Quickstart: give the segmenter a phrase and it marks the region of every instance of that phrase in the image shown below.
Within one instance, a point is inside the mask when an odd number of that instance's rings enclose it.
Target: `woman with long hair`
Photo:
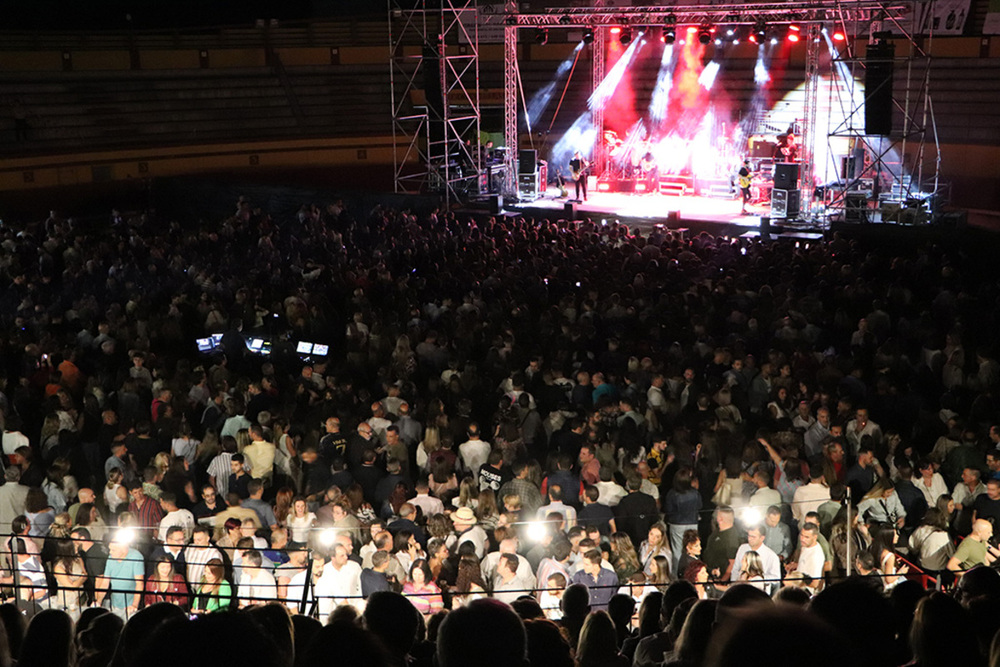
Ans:
[[[54,521],[56,514],[54,508],[50,506],[46,493],[40,487],[30,487],[25,498],[25,509],[24,516],[28,519],[30,526],[29,537],[45,537]]]
[[[610,540],[612,564],[620,581],[626,581],[634,574],[641,571],[641,566],[630,537],[627,533],[619,531],[612,534]]]
[[[301,496],[293,498],[292,506],[289,514],[286,518],[287,526],[290,530],[292,543],[299,546],[306,546],[309,542],[311,530],[317,521],[316,515],[308,510],[308,505],[306,499]]]
[[[187,587],[184,579],[175,569],[174,563],[168,556],[164,555],[156,559],[153,573],[147,577],[143,598],[145,607],[158,602],[168,602],[186,609],[188,604],[188,598]]]
[[[466,475],[460,482],[458,495],[452,499],[452,506],[456,508],[467,507],[475,511],[478,506],[479,487],[477,482],[474,477]]]
[[[933,571],[944,571],[948,561],[955,551],[955,547],[949,536],[947,519],[940,509],[932,506],[925,514],[921,524],[909,538],[910,554],[917,554],[919,564],[924,570]]]
[[[895,547],[898,540],[898,531],[894,525],[886,524],[878,524],[873,533],[870,551],[879,569],[882,573],[884,586],[888,589],[900,582],[900,577],[908,572],[909,568],[906,564],[898,565],[896,556]]]
[[[576,660],[577,667],[628,667],[628,662],[618,651],[616,628],[610,616],[604,610],[591,612],[586,618],[581,629],[577,647]]]
[[[481,573],[480,561],[476,556],[473,548],[470,553],[461,553],[459,560],[456,580],[455,591],[453,598],[453,605],[462,606],[475,599],[486,597],[486,586]],[[462,546],[468,545],[472,547],[471,543],[466,542]]]
[[[491,488],[480,490],[478,498],[478,505],[476,509],[476,514],[479,525],[488,532],[494,529],[499,524],[500,513],[496,501],[495,493]]]
[[[419,612],[426,618],[443,609],[443,600],[441,590],[433,580],[433,576],[426,560],[421,558],[414,561],[409,570],[409,580],[403,587],[402,592]]]
[[[74,620],[78,620],[83,606],[84,587],[87,581],[88,577],[84,563],[76,551],[74,543],[68,539],[57,539],[56,544],[56,555],[52,568],[52,573],[57,586],[56,598],[59,607],[67,612]]]
[[[108,479],[104,491],[104,500],[110,514],[113,515],[117,513],[120,507],[128,505],[128,492],[123,483],[123,471],[119,468],[113,468],[108,474]]]
[[[232,603],[232,585],[224,578],[225,572],[222,560],[213,558],[206,564],[204,574],[197,587],[191,611],[194,614],[202,614],[228,610]]]
[[[739,580],[747,583],[761,590],[765,590],[764,573],[763,563],[759,555],[756,551],[750,550],[744,555],[740,568]]]
[[[654,557],[653,562],[653,572],[649,579],[649,583],[657,589],[661,591],[665,591],[666,587],[671,583],[672,579],[670,571],[669,559],[667,556],[659,555]]]
[[[107,532],[107,526],[97,507],[94,503],[81,503],[78,509],[76,519],[76,526],[87,528],[95,542],[102,542]]]
[[[286,527],[286,522],[291,511],[292,503],[294,496],[294,491],[288,487],[282,487],[276,492],[273,510],[278,526]]]
[[[831,530],[830,545],[834,553],[834,566],[838,574],[846,574],[847,557],[848,521],[852,527],[849,532],[851,540],[850,544],[851,564],[853,569],[853,562],[857,554],[869,548],[871,541],[866,524],[860,522],[856,507],[851,507],[849,516],[846,505],[840,509],[834,519]]]
[[[644,572],[648,575],[654,575],[655,569],[655,557],[660,556],[668,558],[668,564],[671,557],[671,552],[669,546],[667,528],[663,522],[658,521],[648,528],[647,539],[641,543],[639,551],[639,560]]]

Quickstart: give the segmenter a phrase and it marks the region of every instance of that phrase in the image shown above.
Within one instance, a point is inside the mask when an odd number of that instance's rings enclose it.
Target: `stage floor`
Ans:
[[[635,225],[642,229],[650,228],[656,224],[663,224],[672,228],[683,227],[693,227],[704,228],[715,233],[737,235],[760,228],[761,216],[769,214],[768,204],[748,206],[748,214],[742,215],[740,199],[724,199],[690,195],[680,196],[664,195],[657,193],[644,194],[595,192],[590,193],[587,200],[576,205],[576,219],[615,219]],[[505,204],[505,210],[528,215],[548,215],[565,210],[565,205],[574,200],[559,197],[557,188],[551,188],[544,197],[533,201]],[[720,228],[729,228],[725,232]]]

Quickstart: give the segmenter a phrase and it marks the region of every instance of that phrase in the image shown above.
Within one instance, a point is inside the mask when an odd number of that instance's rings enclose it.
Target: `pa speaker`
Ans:
[[[790,190],[796,188],[799,175],[799,165],[795,163],[774,163],[774,170],[773,187],[776,189]]]
[[[533,149],[524,149],[519,150],[518,167],[518,174],[534,174],[537,168],[536,164],[537,160],[537,150]]]
[[[892,133],[893,79],[895,44],[879,42],[868,47],[865,63],[865,135],[888,135]]]

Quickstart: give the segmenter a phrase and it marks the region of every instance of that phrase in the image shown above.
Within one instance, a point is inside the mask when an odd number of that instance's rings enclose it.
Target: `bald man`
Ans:
[[[947,562],[947,569],[960,574],[978,565],[991,565],[1000,555],[1000,550],[990,545],[989,541],[993,534],[993,524],[986,519],[979,519],[974,522],[972,531],[962,542],[951,559]]]

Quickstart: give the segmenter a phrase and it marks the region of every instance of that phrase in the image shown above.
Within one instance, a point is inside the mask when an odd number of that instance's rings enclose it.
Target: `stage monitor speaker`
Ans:
[[[576,220],[577,208],[577,202],[564,202],[564,215],[566,219],[571,221]]]
[[[893,127],[893,80],[895,44],[879,42],[868,46],[865,63],[865,135],[890,135]]]
[[[536,164],[537,160],[537,150],[533,149],[525,149],[519,150],[518,157],[518,174],[531,174],[535,172],[537,168]]]
[[[776,189],[791,190],[796,188],[799,176],[799,165],[796,163],[774,163],[773,187]]]
[[[503,197],[499,194],[492,194],[487,197],[488,207],[490,215],[499,215],[503,208]]]
[[[769,216],[761,216],[760,221],[759,232],[761,240],[770,240],[770,222],[771,220]]]

